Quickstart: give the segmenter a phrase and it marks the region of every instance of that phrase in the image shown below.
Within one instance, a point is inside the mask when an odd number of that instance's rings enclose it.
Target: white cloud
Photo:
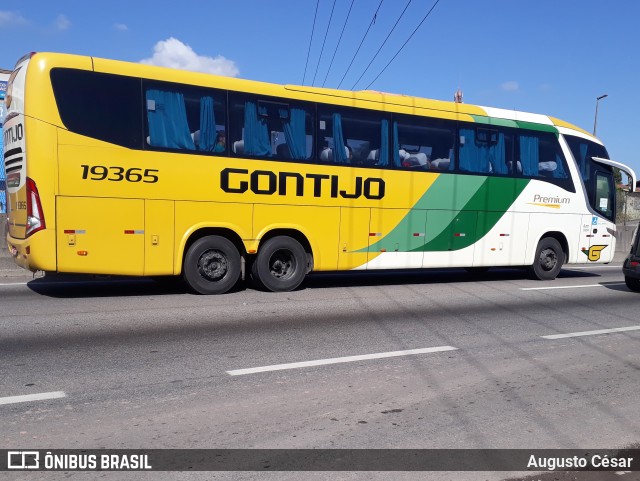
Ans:
[[[5,11],[0,11],[0,26],[5,27],[10,27],[12,26],[23,25],[29,22],[17,12]]]
[[[157,42],[154,48],[154,52],[152,57],[141,60],[140,63],[173,68],[214,74],[235,77],[239,75],[239,70],[234,61],[228,59],[220,55],[215,57],[203,56],[196,54],[190,46],[183,43],[177,39],[172,37],[166,40]]]
[[[115,29],[121,31],[128,31],[128,27],[126,24],[118,23],[117,23],[113,25]]]
[[[72,24],[69,20],[65,15],[61,14],[57,16],[55,23],[57,29],[60,30],[66,30]]]
[[[515,91],[519,90],[519,86],[518,82],[514,81],[507,81],[501,85],[501,88],[506,91]]]

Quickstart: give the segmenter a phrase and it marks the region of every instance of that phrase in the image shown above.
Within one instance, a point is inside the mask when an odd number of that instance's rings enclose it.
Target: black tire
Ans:
[[[274,292],[287,292],[296,289],[303,281],[307,272],[307,253],[299,242],[289,236],[277,236],[266,241],[259,249],[251,268],[252,277],[258,288],[262,288]]]
[[[536,252],[533,265],[530,268],[531,277],[538,280],[552,280],[556,278],[561,269],[565,259],[564,252],[561,245],[555,238],[548,237],[542,239],[539,243]]]
[[[230,290],[238,281],[241,271],[241,257],[235,245],[229,240],[221,236],[211,235],[199,239],[190,246],[184,259],[183,276],[186,283],[194,292],[201,294],[221,294]]]
[[[628,288],[633,291],[636,292],[640,292],[640,279],[631,277],[625,276],[625,282]]]

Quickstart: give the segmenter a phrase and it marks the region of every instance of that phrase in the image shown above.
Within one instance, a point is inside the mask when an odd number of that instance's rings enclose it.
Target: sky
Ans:
[[[608,94],[598,105],[597,136],[605,143],[612,159],[630,165],[640,176],[640,152],[633,143],[640,138],[640,89],[640,2],[633,0],[542,0],[530,1],[498,0],[359,0],[183,0],[166,4],[148,0],[93,2],[85,0],[14,0],[0,3],[0,68],[12,69],[19,57],[34,50],[79,54],[207,72],[281,84],[299,84],[358,90],[369,89],[450,101],[457,89],[463,91],[464,103],[547,114],[593,131],[597,97]]]

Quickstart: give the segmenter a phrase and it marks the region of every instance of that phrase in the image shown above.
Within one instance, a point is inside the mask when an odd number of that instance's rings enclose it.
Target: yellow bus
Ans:
[[[493,266],[528,266],[536,279],[554,279],[564,263],[611,262],[615,247],[615,195],[612,172],[614,166],[629,172],[635,182],[631,169],[609,159],[603,144],[583,130],[549,116],[367,91],[357,92],[265,83],[89,57],[49,53],[31,53],[18,62],[8,84],[7,111],[3,132],[8,204],[8,247],[18,265],[33,271],[148,276],[182,276],[192,290],[201,294],[224,293],[248,275],[262,288],[273,291],[295,290],[311,271],[460,267],[478,271]]]

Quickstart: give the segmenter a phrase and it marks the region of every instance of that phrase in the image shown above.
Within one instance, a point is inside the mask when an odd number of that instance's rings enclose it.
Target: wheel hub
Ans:
[[[272,256],[269,263],[271,275],[279,279],[285,279],[291,276],[295,270],[295,259],[292,253],[287,250],[277,250]]]
[[[229,263],[227,258],[221,251],[215,250],[208,250],[201,255],[198,261],[198,270],[201,276],[206,279],[212,281],[216,281],[222,279],[226,274],[229,267]]]
[[[557,262],[557,257],[556,252],[552,249],[544,249],[540,254],[540,264],[543,269],[547,271],[551,271],[556,266]]]

